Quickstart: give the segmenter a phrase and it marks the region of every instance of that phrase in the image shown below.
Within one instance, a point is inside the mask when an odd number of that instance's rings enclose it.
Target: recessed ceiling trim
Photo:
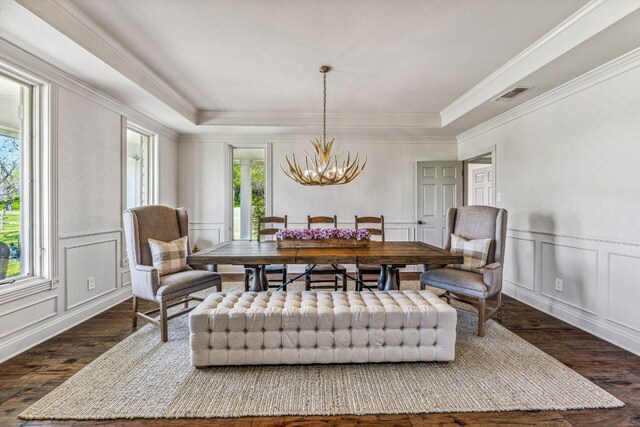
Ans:
[[[460,134],[456,138],[458,143],[462,143],[519,118],[539,109],[547,106],[567,97],[635,68],[640,67],[640,47],[582,75],[510,110],[496,117],[470,129]]]
[[[197,124],[209,126],[303,126],[319,126],[322,122],[322,113],[271,113],[249,112],[230,112],[200,111],[198,115]],[[330,128],[337,127],[386,127],[409,128],[441,129],[441,118],[439,113],[420,113],[410,114],[388,113],[377,114],[371,113],[327,113],[327,123]]]
[[[284,134],[266,135],[224,134],[182,134],[179,139],[179,143],[185,142],[210,143],[264,143],[268,142],[275,143],[295,143],[306,144],[315,134],[310,132],[309,134],[289,135]],[[356,144],[449,144],[456,145],[457,141],[455,137],[439,136],[404,136],[389,138],[389,136],[372,134],[368,135],[345,135],[341,136],[341,140],[345,145]]]
[[[442,125],[446,126],[517,83],[527,76],[580,44],[640,8],[640,2],[636,0],[593,0],[486,78],[472,88],[441,111]]]
[[[172,139],[177,139],[179,135],[176,131],[136,110],[115,100],[111,96],[104,93],[71,75],[48,63],[4,39],[0,39],[0,56],[2,60],[0,64],[0,69],[6,66],[13,71],[26,70],[25,76],[44,82],[56,83],[77,94],[86,97],[119,114],[124,114],[143,125],[153,128],[157,132]]]
[[[79,45],[161,101],[191,122],[196,123],[197,108],[148,67],[84,14],[74,5],[67,0],[17,0],[18,3],[36,15]]]

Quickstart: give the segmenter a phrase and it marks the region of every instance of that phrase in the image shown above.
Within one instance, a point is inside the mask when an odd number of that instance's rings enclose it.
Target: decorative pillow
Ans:
[[[471,240],[451,233],[451,247],[450,251],[455,254],[463,255],[464,259],[464,264],[449,264],[448,267],[456,268],[464,270],[482,273],[487,261],[489,248],[491,243],[491,238]]]
[[[168,242],[169,243],[149,238],[148,240],[152,256],[153,266],[159,271],[159,275],[162,276],[181,271],[192,269],[186,263],[186,258],[188,254],[188,236]]]

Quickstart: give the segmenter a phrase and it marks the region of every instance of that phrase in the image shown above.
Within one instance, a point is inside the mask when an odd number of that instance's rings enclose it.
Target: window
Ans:
[[[150,204],[154,203],[153,199],[152,160],[153,139],[152,135],[144,132],[136,128],[128,127],[126,137],[126,200],[125,204],[126,208]]]
[[[233,218],[233,240],[248,240],[257,238],[257,219],[265,216],[265,148],[237,148],[233,147],[232,152]]]
[[[31,198],[33,177],[33,155],[31,133],[31,125],[33,88],[6,75],[0,74],[0,285],[11,283],[18,279],[30,276],[34,274],[32,228],[34,224],[32,213],[33,202]]]

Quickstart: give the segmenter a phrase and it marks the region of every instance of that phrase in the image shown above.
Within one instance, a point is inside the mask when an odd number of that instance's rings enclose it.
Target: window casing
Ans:
[[[52,197],[52,191],[55,187],[55,177],[52,173],[52,142],[50,124],[50,95],[54,89],[39,78],[16,67],[0,62],[0,93],[8,96],[0,96],[0,153],[5,157],[8,153],[8,140],[12,140],[14,160],[19,158],[19,165],[13,184],[17,184],[14,200],[7,200],[7,186],[6,175],[3,179],[0,197],[0,210],[10,213],[3,218],[11,223],[11,236],[7,236],[7,222],[0,226],[0,239],[12,245],[11,255],[5,267],[0,259],[0,270],[6,267],[0,280],[0,294],[10,293],[16,290],[33,285],[52,281],[55,275],[52,250],[55,229],[52,217],[55,201]],[[8,202],[12,203],[11,209],[7,209]]]
[[[125,208],[147,205],[155,203],[155,181],[154,176],[155,164],[154,160],[155,148],[155,135],[145,131],[135,125],[129,124],[126,130],[126,157],[124,166],[126,171],[125,182],[126,187],[125,194]]]

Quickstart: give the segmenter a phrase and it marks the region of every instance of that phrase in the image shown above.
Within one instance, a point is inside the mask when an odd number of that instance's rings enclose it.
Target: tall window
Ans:
[[[0,285],[4,285],[33,274],[32,215],[31,184],[33,180],[32,173],[31,113],[33,88],[0,73]]]
[[[257,238],[257,220],[265,215],[265,149],[259,148],[233,148],[232,180],[233,186],[233,240],[248,240]]]
[[[152,198],[151,160],[152,144],[152,136],[139,130],[129,127],[127,131],[126,182],[126,208],[145,205],[153,203]]]

